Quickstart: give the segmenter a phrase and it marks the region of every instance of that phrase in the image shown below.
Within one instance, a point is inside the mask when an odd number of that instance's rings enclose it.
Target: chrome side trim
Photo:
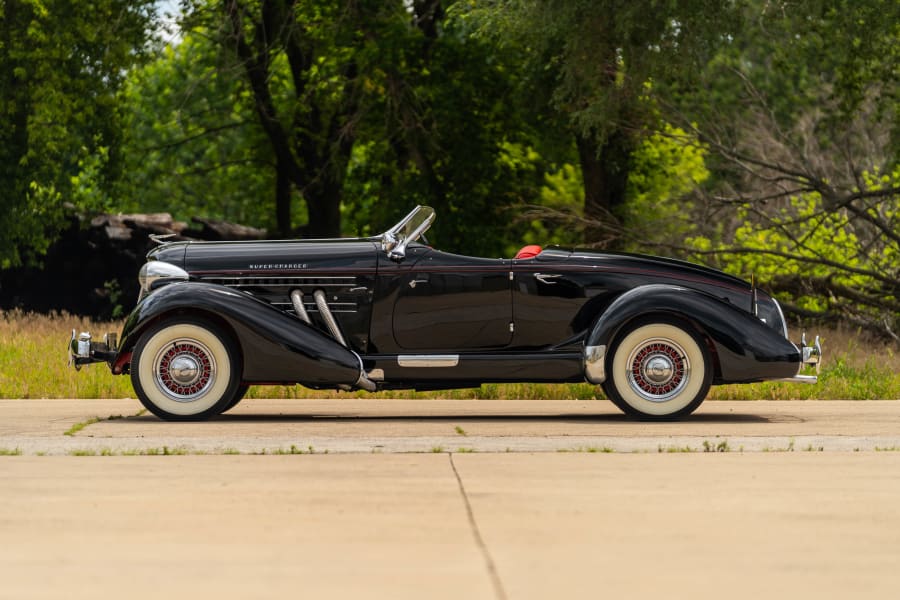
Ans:
[[[814,375],[796,375],[796,376],[788,378],[777,379],[776,381],[790,382],[794,383],[817,384],[818,377]]]
[[[585,377],[588,382],[595,384],[600,384],[606,381],[605,364],[605,358],[607,349],[605,345],[597,346],[585,346]]]
[[[399,367],[424,367],[429,368],[436,367],[454,367],[458,365],[459,361],[459,355],[399,355],[397,359]]]
[[[781,323],[783,336],[787,339],[789,338],[787,323],[782,309],[779,302],[774,298],[772,298],[774,304]]]

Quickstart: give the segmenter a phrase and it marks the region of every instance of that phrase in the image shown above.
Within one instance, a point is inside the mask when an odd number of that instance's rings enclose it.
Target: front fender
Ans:
[[[126,321],[118,356],[114,364],[121,365],[129,356],[142,333],[153,324],[163,319],[178,315],[206,316],[227,326],[239,344],[243,361],[243,382],[248,383],[300,383],[317,386],[354,385],[360,377],[362,365],[359,356],[312,326],[244,292],[218,285],[195,282],[172,283],[152,293],[141,301]]]
[[[647,316],[673,317],[689,322],[711,343],[718,369],[715,383],[739,383],[792,377],[797,373],[801,358],[797,347],[751,314],[708,293],[675,285],[653,284],[635,288],[619,296],[597,320],[585,341],[586,357],[602,355],[598,348],[610,349],[620,332],[635,320]]]

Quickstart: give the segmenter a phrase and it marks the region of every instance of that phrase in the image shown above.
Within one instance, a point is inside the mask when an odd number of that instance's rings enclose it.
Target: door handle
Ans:
[[[409,287],[414,289],[417,285],[417,284],[421,284],[428,283],[428,279],[414,279],[409,282]]]
[[[534,276],[540,282],[548,285],[552,285],[558,283],[551,280],[563,276],[560,274],[549,274],[535,273]]]

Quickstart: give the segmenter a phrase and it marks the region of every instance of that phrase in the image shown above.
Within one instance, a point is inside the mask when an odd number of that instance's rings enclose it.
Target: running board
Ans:
[[[472,382],[491,383],[514,382],[584,382],[584,357],[580,352],[561,353],[502,353],[480,354],[430,354],[366,355],[363,359],[367,371],[385,383],[445,382]]]

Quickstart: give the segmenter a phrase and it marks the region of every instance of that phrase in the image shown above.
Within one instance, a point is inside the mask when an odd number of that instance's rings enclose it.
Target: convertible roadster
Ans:
[[[106,361],[114,374],[130,374],[135,391],[147,410],[166,420],[199,420],[227,411],[240,401],[250,385],[299,383],[309,387],[354,390],[410,389],[429,390],[469,387],[492,382],[588,382],[601,386],[606,396],[629,415],[643,419],[675,419],[689,414],[702,403],[711,385],[776,380],[816,383],[816,376],[800,374],[806,366],[817,368],[822,354],[819,342],[797,346],[788,340],[786,322],[777,300],[745,281],[705,267],[665,258],[527,246],[511,259],[476,258],[444,252],[429,246],[424,234],[436,217],[431,207],[419,206],[387,232],[373,238],[258,242],[161,242],[140,271],[141,296],[120,337],[108,332],[100,342],[73,330],[68,352],[73,366]]]

